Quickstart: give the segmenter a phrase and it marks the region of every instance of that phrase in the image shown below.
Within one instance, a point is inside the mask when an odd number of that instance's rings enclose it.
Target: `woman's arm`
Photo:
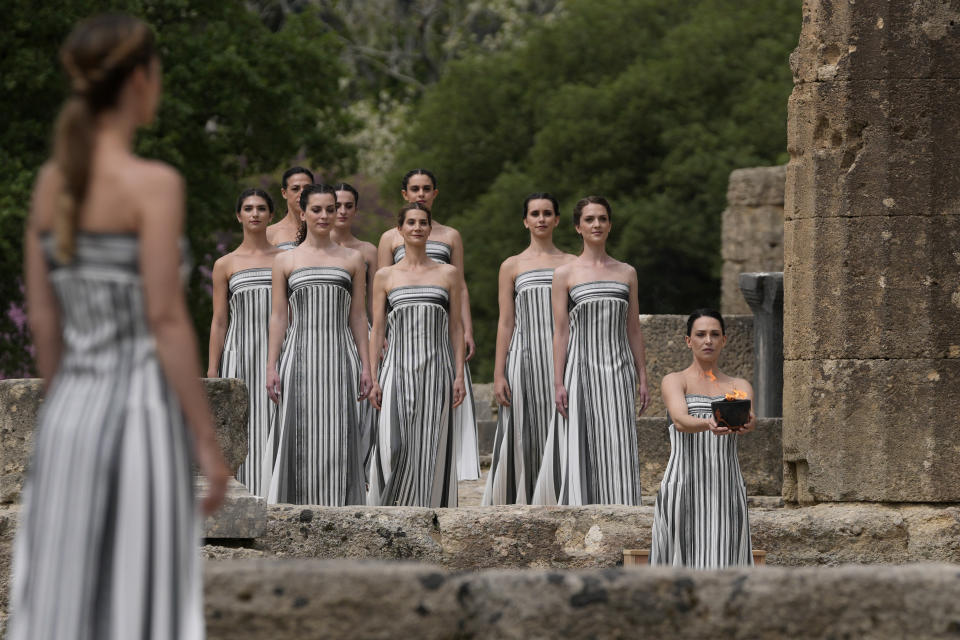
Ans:
[[[371,368],[371,389],[368,396],[372,405],[379,410],[382,402],[382,389],[379,383],[379,373],[380,353],[384,340],[386,316],[386,296],[389,274],[389,269],[378,270],[373,283],[373,301],[372,305],[373,313],[373,322],[370,335],[368,360]]]
[[[266,385],[269,396],[275,403],[279,403],[281,393],[279,372],[277,367],[283,340],[287,330],[288,316],[287,281],[288,268],[292,263],[291,251],[287,251],[279,254],[275,257],[272,269],[271,310],[268,333],[268,354],[266,368]]]
[[[140,253],[140,270],[144,291],[147,320],[155,340],[157,357],[167,380],[178,397],[188,425],[192,432],[199,464],[209,482],[208,493],[203,504],[206,514],[215,510],[223,500],[229,473],[216,439],[207,396],[201,383],[197,341],[187,309],[179,273],[181,254],[179,244],[184,216],[184,187],[182,178],[172,169],[163,167],[154,170],[143,180],[140,191],[142,211],[139,231]]]
[[[219,366],[228,326],[228,290],[227,257],[223,256],[215,262],[212,274],[212,288],[213,314],[211,324],[208,352],[208,359],[207,378],[213,378],[219,377]]]
[[[365,294],[367,319],[372,324],[373,315],[372,310],[372,299],[373,283],[374,277],[379,267],[379,257],[377,249],[373,245],[368,243],[363,245],[364,249],[363,254],[366,265],[365,286],[366,284]]]
[[[554,376],[555,398],[557,409],[563,417],[567,417],[568,400],[567,391],[564,385],[564,376],[569,336],[569,314],[567,305],[568,295],[568,269],[558,268],[554,273],[551,295],[551,301],[554,319],[553,351],[554,361]]]
[[[515,325],[514,290],[514,271],[512,259],[507,259],[501,266],[499,273],[498,290],[499,317],[496,344],[494,376],[494,389],[497,402],[503,406],[510,406],[512,395],[506,375],[506,360]]]
[[[628,267],[630,272],[630,285],[627,324],[627,337],[634,360],[638,385],[638,401],[640,405],[638,415],[642,415],[649,403],[649,395],[645,363],[645,343],[639,320],[638,287],[638,279],[636,271],[633,267]]]
[[[389,229],[381,235],[377,250],[377,269],[393,265],[393,248],[392,246],[394,229]]]
[[[473,336],[472,319],[468,289],[465,280],[463,245],[460,233],[454,230],[451,240],[452,254],[452,263],[459,271],[462,283],[460,292],[461,302],[460,314],[463,327],[463,338],[466,348],[465,360],[469,361],[475,355],[475,344]]]
[[[453,408],[460,406],[466,395],[465,388],[464,372],[465,358],[464,354],[465,348],[463,333],[463,322],[461,316],[461,297],[463,289],[459,286],[462,282],[462,273],[457,269],[450,269],[448,279],[448,289],[450,293],[450,312],[449,325],[450,339],[453,350],[454,362]]]
[[[40,218],[50,219],[54,216],[50,210],[40,211],[55,206],[56,198],[50,196],[61,192],[62,186],[58,171],[49,163],[40,170],[31,201],[31,208],[25,231],[24,244],[24,265],[27,320],[34,344],[37,372],[44,381],[44,387],[48,388],[59,366],[62,350],[62,329],[60,323],[60,307],[49,279],[48,268],[41,241]]]
[[[369,341],[367,321],[365,293],[367,288],[366,277],[366,264],[362,255],[358,255],[352,275],[352,286],[353,294],[351,298],[350,317],[350,326],[361,363],[361,367],[358,394],[358,400],[367,397],[371,384],[371,376],[369,362]]]
[[[664,377],[661,384],[661,393],[664,404],[677,430],[686,433],[696,433],[713,429],[718,426],[712,418],[708,419],[698,418],[690,415],[686,401],[684,384],[681,375],[677,373],[671,373]]]

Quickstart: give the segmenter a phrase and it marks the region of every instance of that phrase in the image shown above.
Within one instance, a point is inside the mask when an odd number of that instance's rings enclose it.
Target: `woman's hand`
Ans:
[[[361,372],[359,384],[357,401],[361,400],[368,397],[372,387],[372,379],[369,371],[365,370]]]
[[[464,339],[466,350],[465,361],[470,361],[475,353],[475,343],[472,334],[465,334]]]
[[[279,404],[281,391],[281,383],[279,374],[275,368],[268,367],[266,378],[266,386],[268,395],[273,402]]]
[[[640,406],[638,415],[642,415],[649,404],[650,396],[646,380],[645,378],[641,378],[639,385],[637,401]]]
[[[382,394],[382,389],[378,382],[372,380],[370,389],[367,397],[374,408],[377,410],[381,410]]]
[[[511,405],[512,394],[508,383],[505,376],[501,375],[495,375],[494,385],[495,397],[499,405],[506,407],[512,406]]]
[[[568,396],[566,388],[563,384],[555,384],[555,399],[556,407],[559,412],[564,418],[568,417],[567,413],[568,405]]]
[[[714,435],[721,436],[728,435],[734,432],[729,428],[725,426],[721,425],[716,421],[715,417],[711,417],[707,419],[708,421],[708,426],[710,430]]]
[[[735,431],[740,434],[748,433],[756,428],[756,418],[752,410],[750,413],[748,422]]]
[[[218,444],[215,439],[211,437],[199,442],[197,448],[197,461],[201,471],[207,480],[207,491],[201,503],[202,512],[204,516],[208,516],[215,512],[222,504],[224,500],[228,481],[231,475]],[[210,433],[214,429],[210,427]]]
[[[463,401],[466,395],[464,379],[462,375],[455,377],[453,387],[453,408],[458,407]]]
[[[206,378],[218,378],[219,374],[217,370],[209,369],[206,373]]]

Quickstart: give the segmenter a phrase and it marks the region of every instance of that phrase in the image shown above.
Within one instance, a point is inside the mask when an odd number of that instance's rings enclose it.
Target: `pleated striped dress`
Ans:
[[[281,383],[281,402],[271,422],[264,465],[268,502],[336,506],[363,504],[365,485],[359,441],[359,416],[357,400],[360,366],[358,351],[349,326],[352,285],[351,273],[336,267],[304,267],[293,270],[288,278],[290,320],[278,366]]]
[[[717,436],[708,431],[696,433],[682,433],[670,422],[671,455],[656,500],[650,559],[651,564],[682,566],[704,569],[753,564],[746,492],[739,465],[737,435]],[[723,398],[689,394],[685,396],[689,415],[699,418],[712,417],[711,402]]]
[[[390,310],[387,320],[390,338],[379,376],[382,398],[377,438],[371,457],[367,505],[442,507],[457,507],[457,459],[454,451],[452,397],[454,375],[452,351],[449,338],[449,295],[445,288],[434,286],[402,286],[391,290],[387,297]]]
[[[204,628],[190,442],[181,407],[158,362],[154,339],[147,324],[137,236],[80,232],[76,237],[75,261],[65,266],[49,258],[50,280],[60,305],[63,346],[60,363],[40,412],[34,436],[34,451],[25,487],[14,551],[9,624],[6,637],[12,640],[77,638],[101,640],[203,638]],[[53,238],[45,237],[46,255],[53,256]]]
[[[458,480],[475,480],[480,478],[480,470],[476,416],[471,374],[469,364],[464,362],[464,379],[466,395],[462,403],[454,409],[454,448],[458,456]],[[437,263],[452,264],[452,248],[449,244],[427,239],[426,254]],[[405,247],[401,245],[393,250],[394,265],[405,256]]]
[[[254,494],[263,497],[268,489],[262,483],[262,463],[270,425],[270,416],[275,408],[266,391],[265,376],[267,358],[269,319],[271,312],[272,270],[268,268],[252,268],[238,271],[231,275],[228,281],[229,297],[229,323],[220,362],[220,376],[224,378],[240,378],[246,383],[249,399],[248,426],[248,455],[236,472],[236,478]]]
[[[623,504],[640,506],[641,500],[636,425],[636,375],[633,356],[627,338],[628,285],[617,281],[595,281],[580,284],[570,288],[570,333],[564,379],[568,395],[568,419],[554,413],[534,496],[534,504],[545,505]]]
[[[506,359],[506,377],[511,390],[511,406],[500,407],[491,464],[482,500],[482,505],[515,504],[528,504],[532,499],[552,416],[555,410],[553,379],[553,317],[551,303],[553,269],[537,269],[517,274],[514,283],[515,326]]]

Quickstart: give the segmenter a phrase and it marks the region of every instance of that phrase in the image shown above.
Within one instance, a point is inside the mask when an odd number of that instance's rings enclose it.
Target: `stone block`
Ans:
[[[0,504],[10,504],[19,500],[25,471],[32,453],[34,428],[43,397],[42,381],[38,379],[9,379],[0,381]],[[247,418],[248,404],[245,383],[235,379],[203,379],[214,415],[217,438],[231,470],[235,471],[245,458],[247,449]]]
[[[784,359],[960,358],[960,215],[800,219],[786,222],[787,253],[785,275]]]
[[[479,454],[483,456],[492,454],[493,445],[494,445],[497,423],[496,417],[491,420],[477,420],[478,436],[478,444]]]
[[[954,635],[960,611],[960,588],[953,565],[934,565],[791,569],[782,567],[744,568],[713,572],[666,568],[625,568],[568,572],[549,570],[453,572],[427,564],[252,559],[209,563],[205,572],[205,603],[208,635],[213,640],[337,638],[581,638],[754,638],[760,640],[785,638],[944,638]]]
[[[738,446],[740,465],[748,495],[755,496],[781,496],[782,478],[782,421],[778,418],[764,418],[759,420],[756,431],[738,437]],[[637,429],[641,479],[641,489],[644,496],[657,494],[670,454],[670,445],[667,419],[659,417],[642,418],[638,420]]]
[[[476,383],[472,384],[473,390],[475,416],[477,421],[492,420],[497,420],[497,406],[492,383]]]
[[[751,314],[750,309],[739,290],[738,279],[740,274],[746,272],[783,271],[783,204],[781,191],[781,202],[777,205],[749,206],[731,205],[723,212],[722,227],[722,255],[723,259],[721,309],[724,314]]]
[[[640,323],[645,337],[647,374],[650,403],[644,415],[650,417],[664,416],[666,412],[662,399],[660,385],[664,376],[671,372],[681,370],[690,365],[692,357],[685,343],[686,315],[640,315]],[[754,372],[753,335],[753,315],[725,315],[727,345],[722,356],[721,367],[725,373],[752,381]]]
[[[783,435],[784,475],[784,499],[805,503],[815,501],[954,502],[960,502],[960,444],[957,440],[956,390],[960,384],[960,359],[930,360],[880,359],[853,360],[787,360],[784,365],[784,414],[792,416],[789,430],[785,423]]]
[[[228,484],[227,493],[224,503],[218,511],[204,520],[202,527],[203,537],[209,539],[250,539],[262,536],[266,530],[267,514],[266,500],[252,494],[235,479],[231,478]],[[197,480],[197,496],[205,496],[207,484],[205,479],[201,475]]]
[[[816,217],[931,216],[936,218],[960,213],[960,173],[956,151],[960,142],[960,111],[954,107],[960,100],[960,83],[959,79],[901,79],[877,81],[867,80],[797,84],[789,100],[788,149],[791,155],[785,199],[785,220]]]
[[[737,169],[731,172],[728,184],[727,197],[728,204],[732,207],[738,206],[755,207],[767,205],[775,207],[783,205],[786,173],[786,166],[778,166]]]
[[[790,58],[796,82],[813,83],[854,78],[875,80],[890,78],[956,78],[956,70],[960,64],[960,6],[953,2],[930,0],[859,0],[855,3],[845,0],[804,0],[802,26],[798,47]]]

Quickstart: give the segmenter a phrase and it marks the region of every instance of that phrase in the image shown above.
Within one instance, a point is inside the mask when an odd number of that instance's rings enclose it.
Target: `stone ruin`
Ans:
[[[206,607],[210,638],[417,637],[701,637],[955,637],[960,631],[960,585],[956,566],[903,563],[960,563],[960,449],[954,442],[960,378],[960,139],[960,5],[954,0],[804,0],[800,43],[791,60],[796,84],[789,106],[789,162],[782,182],[782,167],[733,173],[724,234],[757,253],[725,251],[724,312],[750,313],[737,296],[741,271],[776,272],[777,207],[783,207],[783,420],[768,419],[743,443],[754,547],[767,550],[769,567],[708,572],[653,568],[620,568],[623,549],[649,547],[652,507],[338,508],[249,504],[207,527]],[[3,608],[23,451],[29,444],[29,414],[40,400],[19,382],[0,382],[0,604]],[[229,430],[244,390],[218,383],[211,390],[228,447],[243,450]],[[647,331],[676,341],[676,317],[645,317]],[[638,422],[642,442],[663,431],[662,406]],[[651,371],[669,370],[678,351],[651,352]],[[730,353],[739,372],[754,366],[750,355]],[[666,454],[654,441],[644,455],[653,465]],[[644,493],[652,493],[657,468],[647,468]],[[417,564],[356,562],[371,559],[418,560]],[[752,318],[743,315],[737,330],[749,336]]]

